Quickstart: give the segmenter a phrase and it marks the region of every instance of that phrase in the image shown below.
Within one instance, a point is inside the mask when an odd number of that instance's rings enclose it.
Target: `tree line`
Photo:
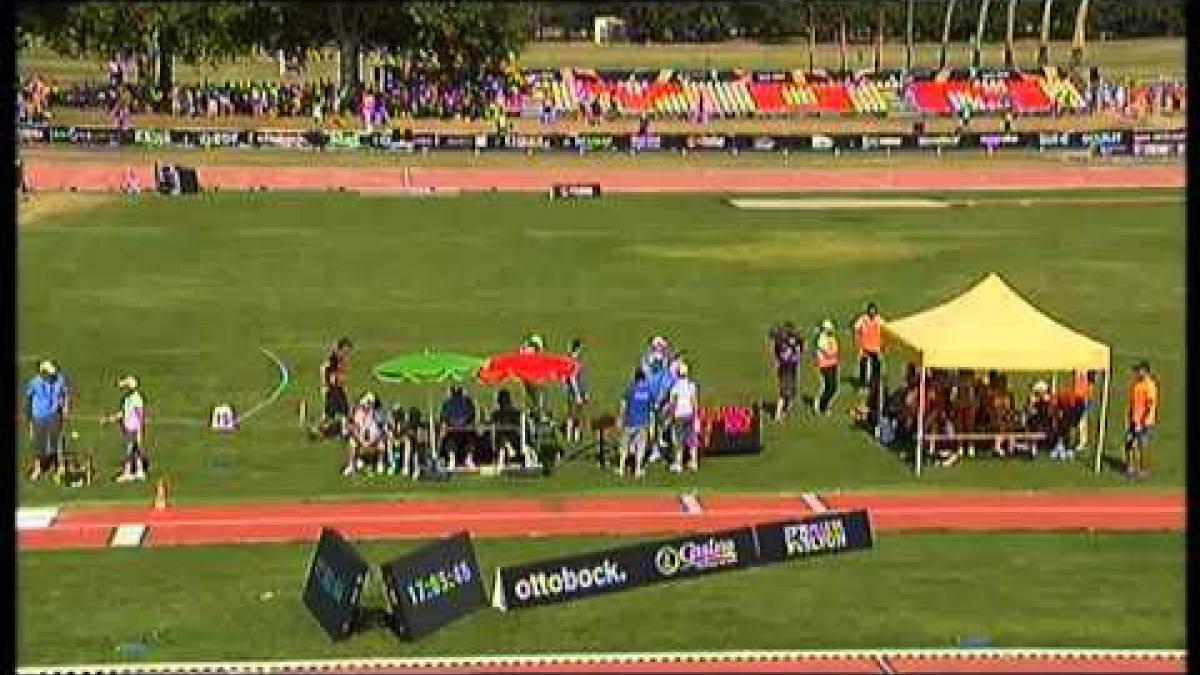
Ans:
[[[980,42],[1004,39],[1010,54],[1014,37],[1040,37],[1044,62],[1046,41],[1073,37],[1075,60],[1082,54],[1084,36],[1103,33],[1112,38],[1185,35],[1184,0],[844,0],[764,0],[576,3],[438,2],[350,2],[308,3],[259,0],[253,2],[171,3],[40,2],[19,4],[16,29],[19,45],[36,38],[59,53],[78,55],[109,55],[121,51],[150,58],[160,91],[166,94],[172,85],[175,58],[187,63],[212,62],[244,55],[255,49],[301,54],[311,48],[336,47],[340,55],[340,81],[352,85],[361,81],[360,55],[369,50],[383,51],[434,76],[464,81],[498,70],[534,38],[553,28],[587,32],[595,16],[610,15],[624,19],[629,39],[644,42],[719,41],[737,37],[767,42],[791,40],[858,42],[903,38],[906,42],[941,41],[944,49],[949,40],[975,39],[977,57]]]
[[[463,81],[500,69],[532,37],[534,26],[529,5],[494,2],[348,2],[314,3],[257,1],[253,2],[172,3],[136,2],[129,3],[79,2],[21,3],[17,18],[18,45],[28,45],[35,38],[59,54],[108,56],[120,52],[153,57],[158,86],[165,94],[173,84],[173,65],[175,58],[187,63],[214,62],[246,55],[256,49],[302,57],[308,50],[335,46],[340,54],[340,81],[353,86],[362,80],[358,58],[366,51],[385,51],[401,62],[413,63],[432,76]]]
[[[810,25],[815,27],[820,41],[836,41],[840,23],[846,21],[850,41],[872,39],[881,14],[885,39],[906,38],[907,0],[735,0],[726,2],[610,2],[588,3],[555,2],[538,4],[534,10],[541,34],[551,34],[547,29],[561,28],[572,34],[582,34],[592,28],[593,16],[608,15],[624,19],[628,38],[636,42],[714,42],[735,38],[768,41],[807,39]],[[1185,36],[1186,22],[1185,0],[1093,0],[1087,14],[1086,32],[1093,36],[1102,33],[1112,39]],[[913,25],[916,41],[937,41],[941,38],[948,0],[914,0]],[[977,19],[985,0],[961,0],[956,3],[950,19],[951,40],[967,40],[977,30]],[[1056,0],[1050,3],[1050,40],[1072,39],[1079,0]],[[1044,10],[1043,0],[1020,0],[1015,3],[1015,20],[1018,36],[1038,37]],[[992,2],[984,24],[984,41],[1003,40],[1007,27],[1003,1]]]

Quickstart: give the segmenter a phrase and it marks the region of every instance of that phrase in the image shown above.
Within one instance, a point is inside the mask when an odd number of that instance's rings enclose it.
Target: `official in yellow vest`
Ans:
[[[839,360],[839,347],[837,339],[834,334],[835,326],[831,320],[827,319],[822,323],[820,332],[817,339],[814,352],[817,367],[821,377],[821,391],[814,405],[816,412],[827,415],[831,413],[831,403],[835,395],[837,386],[837,372]]]

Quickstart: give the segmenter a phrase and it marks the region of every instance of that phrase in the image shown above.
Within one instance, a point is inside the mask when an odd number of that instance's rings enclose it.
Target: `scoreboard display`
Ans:
[[[330,528],[323,528],[310,565],[303,595],[303,602],[332,640],[344,639],[353,633],[360,617],[360,604],[369,569],[369,565],[352,545],[336,531]]]
[[[412,553],[397,558],[381,567],[382,575],[391,609],[392,629],[400,636],[410,640],[421,637],[485,606],[486,600],[481,574],[469,535],[464,531],[436,542]]]

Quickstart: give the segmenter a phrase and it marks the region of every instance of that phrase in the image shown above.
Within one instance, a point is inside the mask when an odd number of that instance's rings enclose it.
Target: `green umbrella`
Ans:
[[[461,381],[474,375],[484,363],[484,359],[474,356],[455,353],[443,353],[428,349],[422,352],[405,354],[395,357],[376,366],[373,371],[374,377],[383,382],[425,384],[452,381]]]
[[[391,383],[429,384],[450,381],[461,381],[476,374],[484,362],[483,358],[455,353],[443,353],[429,348],[422,352],[399,355],[376,366],[373,370],[374,377],[381,381]],[[433,416],[433,407],[430,392],[426,391],[429,436],[431,445],[436,443],[436,435]]]

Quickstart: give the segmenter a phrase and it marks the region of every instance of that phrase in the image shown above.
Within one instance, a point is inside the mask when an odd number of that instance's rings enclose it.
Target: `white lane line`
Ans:
[[[827,512],[829,509],[816,493],[812,492],[806,492],[801,495],[801,499],[813,512],[818,514]]]
[[[59,514],[61,507],[57,506],[49,507],[18,507],[16,513],[16,523],[18,531],[46,529],[53,525]]]
[[[238,423],[244,422],[266,407],[274,403],[287,387],[290,381],[290,374],[285,364],[273,353],[265,348],[260,347],[261,352],[276,364],[280,375],[280,381],[277,387],[267,398],[260,402],[238,418]]]
[[[141,546],[148,528],[145,524],[120,524],[114,530],[109,545],[115,548],[135,548]]]
[[[855,199],[843,198],[841,199],[731,199],[730,204],[739,209],[800,210],[868,209],[880,209],[947,208],[950,204],[944,201],[921,199]]]

